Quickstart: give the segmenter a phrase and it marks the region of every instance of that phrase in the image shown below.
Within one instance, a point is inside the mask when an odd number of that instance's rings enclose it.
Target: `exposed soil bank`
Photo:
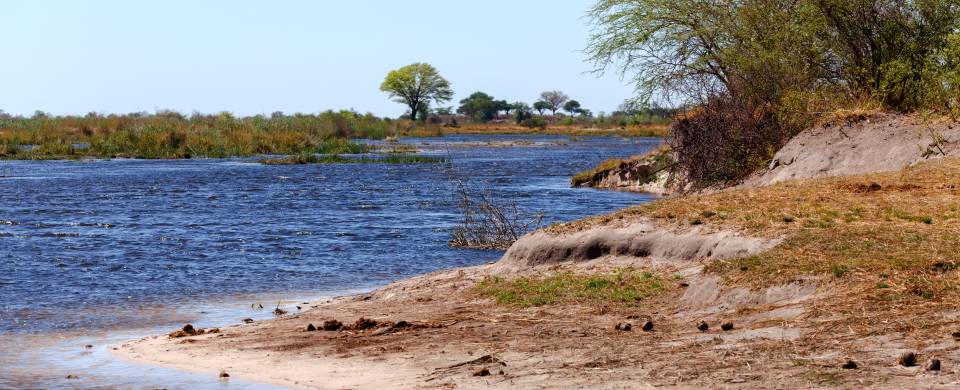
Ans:
[[[858,116],[843,120],[836,120],[805,131],[793,138],[774,157],[768,169],[757,173],[745,182],[743,186],[755,186],[766,185],[786,180],[862,174],[866,173],[896,171],[926,160],[960,156],[960,124],[942,120],[925,120],[916,115],[909,116],[882,113],[878,114]]]

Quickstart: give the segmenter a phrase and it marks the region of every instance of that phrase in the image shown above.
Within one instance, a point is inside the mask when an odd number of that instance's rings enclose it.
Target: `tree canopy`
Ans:
[[[555,115],[563,106],[570,98],[562,92],[558,91],[546,91],[541,94],[540,101],[541,102],[545,103],[544,107],[549,110]]]
[[[431,102],[439,103],[449,101],[453,96],[453,92],[448,81],[442,77],[434,67],[425,63],[414,63],[388,73],[380,88],[382,92],[387,92],[394,101],[404,104],[409,108],[411,120],[417,120],[418,116],[427,110]]]
[[[580,114],[583,110],[580,103],[576,100],[570,100],[563,105],[563,110],[573,115]]]
[[[504,100],[496,100],[491,96],[483,92],[478,91],[472,94],[467,98],[460,101],[460,106],[457,110],[457,112],[480,122],[486,122],[495,118],[500,111],[509,111],[514,107]]]

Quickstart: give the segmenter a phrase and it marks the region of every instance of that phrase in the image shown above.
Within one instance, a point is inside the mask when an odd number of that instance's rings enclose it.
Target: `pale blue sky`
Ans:
[[[453,84],[457,101],[479,89],[498,98],[532,103],[543,90],[560,89],[595,112],[612,110],[634,90],[615,74],[596,78],[582,52],[590,32],[584,14],[595,0],[511,0],[463,1],[446,0],[254,1],[0,0],[0,43],[0,109],[17,114],[29,114],[38,109],[57,114],[84,114],[90,111],[113,113],[173,109],[187,113],[195,110],[207,113],[225,110],[244,115],[274,112],[310,112],[346,108],[394,117],[405,111],[377,88],[389,70],[414,62],[430,62]]]

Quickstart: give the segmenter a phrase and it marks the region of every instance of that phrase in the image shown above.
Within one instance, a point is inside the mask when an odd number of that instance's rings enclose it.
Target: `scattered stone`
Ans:
[[[490,371],[486,368],[485,367],[478,370],[473,373],[473,376],[481,377],[490,375]]]
[[[626,332],[632,330],[632,324],[630,323],[619,323],[615,326],[615,330],[620,331]]]
[[[846,369],[850,370],[853,369],[857,369],[858,367],[857,363],[852,360],[847,360],[841,367],[842,369]]]
[[[79,379],[79,376],[78,376],[74,374],[68,374],[66,377],[66,379]]]
[[[701,331],[701,332],[705,332],[709,330],[709,326],[706,321],[700,321],[697,326],[697,329]]]
[[[960,331],[956,332],[954,332],[953,331],[952,336],[956,341],[960,341]]]
[[[88,344],[84,346],[86,347],[85,348],[89,349],[94,347],[92,346],[94,345]]]
[[[343,324],[339,321],[335,320],[328,320],[323,323],[323,330],[328,331],[335,331],[339,330],[343,328]]]
[[[350,329],[355,330],[365,330],[377,327],[378,322],[374,320],[361,317],[355,323],[350,326]]]
[[[297,305],[299,306],[296,306],[296,308],[298,311],[302,310],[301,306]]]
[[[926,367],[927,372],[928,371],[940,371],[941,369],[941,361],[938,359],[931,359],[928,363]]]
[[[216,334],[220,333],[220,329],[218,328],[212,328],[208,330],[207,329],[206,333],[211,334]]]
[[[653,330],[654,326],[653,322],[651,321],[645,321],[642,326],[641,329],[645,332],[649,332]]]
[[[230,376],[227,372],[223,371],[221,371],[219,375],[220,378],[229,378]]]
[[[308,324],[307,328],[306,326],[306,331],[308,332],[312,332],[317,330],[315,326],[311,323],[312,324]]]
[[[396,322],[393,326],[393,328],[404,328],[409,326],[410,324],[407,322],[403,320]]]
[[[734,326],[733,322],[731,321],[726,321],[721,324],[721,329],[724,331],[728,331],[733,330]]]
[[[242,320],[242,322],[248,324],[254,322],[254,320],[250,318],[246,318]]]
[[[898,359],[898,364],[905,367],[912,367],[916,365],[917,358],[916,354],[911,352],[907,352],[902,354]]]

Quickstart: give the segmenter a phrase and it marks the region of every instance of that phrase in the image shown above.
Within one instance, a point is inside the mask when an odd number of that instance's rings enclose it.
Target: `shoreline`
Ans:
[[[862,232],[870,223],[893,232],[916,228],[933,233],[955,231],[955,223],[884,218],[883,207],[923,208],[928,200],[950,205],[956,202],[955,182],[960,160],[931,161],[896,172],[784,182],[762,187],[736,188],[705,195],[670,199],[551,227],[523,236],[497,263],[442,271],[401,280],[368,293],[338,298],[303,312],[252,324],[221,328],[219,333],[179,338],[155,336],[122,344],[121,354],[151,364],[195,367],[210,375],[221,370],[241,379],[287,384],[297,388],[607,388],[680,387],[781,388],[786,387],[949,388],[960,384],[960,332],[955,328],[960,312],[950,290],[934,290],[928,298],[897,284],[915,274],[947,280],[956,269],[932,260],[912,261],[902,275],[884,276],[890,285],[874,283],[871,275],[889,275],[887,262],[874,254],[896,255],[878,245],[867,246],[872,262],[810,270],[822,262],[850,261],[843,229]],[[617,276],[626,269],[658,283],[654,294],[632,297],[617,289],[628,281]],[[861,218],[813,226],[833,207],[862,207]],[[562,300],[569,288],[616,289],[607,298]],[[886,242],[885,230],[865,232],[849,239]],[[781,210],[821,210],[785,220]],[[501,290],[498,296],[483,292],[492,285],[511,286],[517,290]],[[863,192],[864,183],[872,183],[881,190]],[[583,280],[555,288],[557,280]],[[749,199],[751,207],[716,208],[744,204]],[[921,255],[909,246],[906,255]],[[812,251],[820,261],[807,260]],[[827,205],[823,193],[833,194]]]

